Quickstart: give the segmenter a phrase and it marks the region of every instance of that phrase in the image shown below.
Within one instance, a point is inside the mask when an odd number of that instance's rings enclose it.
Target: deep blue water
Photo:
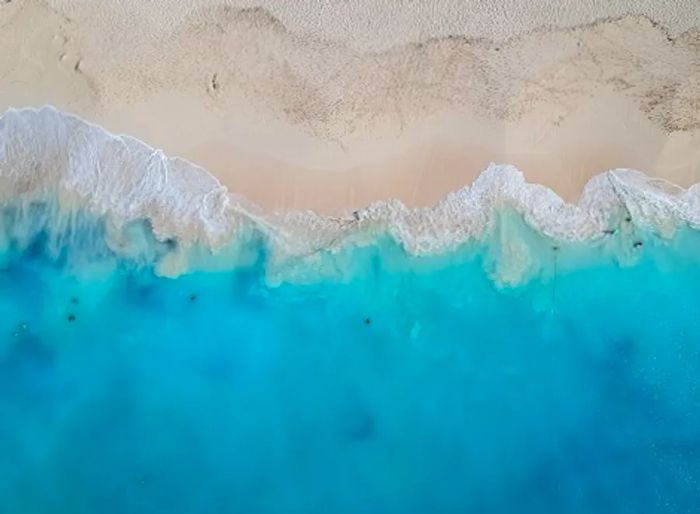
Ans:
[[[220,272],[194,272],[175,279],[157,277],[149,266],[115,258],[98,247],[99,230],[65,238],[63,252],[39,233],[21,244],[11,239],[5,246],[0,269],[0,513],[68,513],[334,513],[692,513],[700,506],[700,234],[685,228],[670,242],[639,236],[641,246],[622,239],[586,246],[556,244],[539,237],[542,267],[518,287],[498,286],[492,276],[498,245],[489,239],[438,257],[411,257],[389,239],[324,257],[345,272],[297,282],[268,283],[265,245],[250,241],[259,257],[251,264]],[[107,271],[80,273],[81,254],[92,264],[111,261]],[[618,252],[637,253],[621,265]]]

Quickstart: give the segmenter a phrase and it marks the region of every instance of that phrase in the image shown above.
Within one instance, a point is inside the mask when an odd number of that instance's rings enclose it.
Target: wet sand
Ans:
[[[692,4],[663,7],[632,3],[626,12],[612,5],[609,12],[561,12],[562,26],[539,27],[542,20],[522,15],[519,25],[497,17],[490,26],[484,13],[473,13],[459,25],[443,12],[432,13],[422,28],[382,10],[386,23],[371,30],[353,17],[339,19],[335,39],[327,29],[334,18],[323,11],[303,25],[298,12],[284,8],[250,9],[160,1],[129,11],[112,4],[97,9],[86,2],[39,2],[32,0],[0,5],[0,108],[49,104],[97,123],[114,132],[128,134],[207,168],[232,191],[273,210],[310,209],[325,213],[346,212],[378,200],[397,198],[410,205],[428,205],[473,180],[491,162],[515,164],[529,180],[549,186],[567,200],[576,200],[588,178],[610,168],[629,167],[686,186],[700,181],[700,32]],[[357,38],[349,37],[347,22],[357,25]],[[414,31],[399,31],[402,22]],[[598,21],[603,14],[617,17]]]

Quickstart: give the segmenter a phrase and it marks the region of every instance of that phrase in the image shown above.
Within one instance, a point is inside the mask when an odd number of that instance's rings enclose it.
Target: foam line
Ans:
[[[350,241],[368,241],[378,233],[391,235],[413,254],[441,253],[484,234],[500,211],[512,208],[533,228],[551,238],[566,241],[586,241],[604,236],[625,218],[669,238],[679,225],[700,226],[700,185],[695,185],[686,190],[651,178],[638,171],[617,168],[595,176],[587,184],[577,204],[568,203],[547,187],[526,182],[521,171],[510,165],[491,164],[473,184],[452,192],[432,208],[411,208],[396,200],[381,201],[343,217],[324,216],[306,210],[279,214],[264,211],[250,201],[232,193],[207,171],[183,159],[170,157],[133,137],[111,134],[100,127],[49,107],[10,109],[0,117],[0,201],[30,202],[55,197],[62,216],[82,210],[106,218],[117,230],[136,220],[148,220],[158,241],[176,239],[182,248],[200,244],[215,251],[224,247],[248,230],[261,231],[277,255],[302,256],[320,249],[331,249]]]

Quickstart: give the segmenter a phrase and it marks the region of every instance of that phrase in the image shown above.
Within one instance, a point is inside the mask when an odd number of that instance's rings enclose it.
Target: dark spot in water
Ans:
[[[196,301],[197,297],[195,293],[189,295],[189,301],[192,302]]]
[[[39,260],[45,257],[49,239],[47,231],[43,230],[36,234],[35,234],[30,243],[26,247],[23,254],[30,260]]]
[[[608,361],[611,365],[611,369],[614,374],[621,374],[621,367],[626,366],[635,357],[638,352],[638,344],[632,338],[622,338],[614,340],[609,343],[609,348]]]
[[[613,229],[606,229],[602,232],[607,235],[611,235],[615,234],[616,231]]]
[[[371,319],[366,317],[364,321],[366,325],[370,325],[371,323]]]
[[[67,317],[68,322],[74,322],[76,320],[76,316],[73,314],[69,314]]]
[[[629,222],[627,223],[631,222],[631,218],[632,217],[629,216],[625,217],[625,222]]]
[[[126,294],[129,302],[140,307],[152,309],[160,309],[162,306],[162,298],[158,293],[158,289],[156,285],[151,283],[143,283],[146,281],[141,281],[134,279],[127,281],[126,288]]]
[[[376,431],[376,423],[374,417],[366,410],[358,406],[345,414],[343,421],[342,434],[345,439],[354,442],[359,442],[364,441],[372,437]]]
[[[17,327],[13,330],[12,335],[14,337],[18,337],[27,332],[29,328],[28,324],[26,322],[22,322],[17,325]]]
[[[153,286],[147,285],[136,286],[136,295],[139,299],[146,300],[150,299],[154,296],[155,290]]]
[[[176,249],[178,245],[177,239],[169,238],[163,241],[163,245],[165,246],[166,250],[171,251]]]
[[[639,241],[637,241],[633,243],[633,247],[635,248],[639,248],[643,246],[643,242]]]
[[[553,247],[552,245],[552,249],[555,251],[558,251],[559,250],[559,246],[555,245]]]
[[[364,414],[358,422],[357,425],[348,430],[346,434],[349,439],[353,441],[361,441],[369,439],[375,432],[375,422],[373,417],[368,414]]]
[[[79,303],[79,299],[77,297],[73,297],[70,299],[70,303],[74,305],[80,304]]]

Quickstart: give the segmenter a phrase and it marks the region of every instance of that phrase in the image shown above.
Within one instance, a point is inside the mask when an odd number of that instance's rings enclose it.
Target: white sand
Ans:
[[[457,35],[500,42],[543,27],[573,27],[592,23],[602,19],[638,15],[652,19],[664,26],[674,37],[700,24],[700,10],[695,0],[608,0],[604,1],[520,0],[434,0],[426,1],[404,0],[383,1],[371,0],[340,0],[332,1],[304,0],[193,0],[107,1],[97,4],[92,0],[48,0],[47,4],[55,10],[77,21],[92,21],[113,34],[124,32],[141,40],[158,40],[172,32],[193,13],[223,5],[235,8],[263,8],[290,31],[323,41],[335,41],[359,50],[375,51],[426,39]]]
[[[400,3],[370,8],[370,2],[311,3],[269,2],[267,10],[238,10],[244,1],[221,7],[219,2],[114,2],[14,0],[0,5],[0,107],[51,104],[121,133],[127,133],[206,167],[232,190],[273,209],[310,208],[325,212],[347,211],[376,200],[396,197],[412,205],[427,205],[472,180],[492,161],[516,164],[530,180],[550,186],[567,199],[575,199],[589,177],[612,167],[632,167],[687,186],[700,180],[700,12],[695,2],[618,2],[561,8],[561,2],[538,2],[538,9],[523,1]],[[593,23],[596,19],[628,13],[635,15]]]

